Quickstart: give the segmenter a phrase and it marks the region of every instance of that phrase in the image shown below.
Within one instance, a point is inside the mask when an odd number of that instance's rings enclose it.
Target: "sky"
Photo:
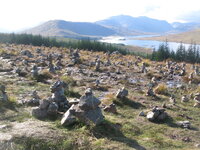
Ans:
[[[141,16],[145,16],[170,22],[181,21],[181,22],[194,21],[200,21],[200,0],[0,0],[0,31],[8,31],[6,32],[18,31],[30,28],[36,26],[49,20],[59,19],[69,21],[92,22],[105,19],[112,16],[121,15],[129,15],[134,17]]]

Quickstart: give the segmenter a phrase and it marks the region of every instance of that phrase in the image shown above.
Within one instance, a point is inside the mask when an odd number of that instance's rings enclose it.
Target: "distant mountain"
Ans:
[[[175,30],[180,31],[180,32],[192,30],[200,27],[200,23],[196,22],[183,23],[177,22],[175,22],[171,24]]]
[[[113,30],[102,26],[94,23],[82,22],[72,22],[61,20],[51,20],[31,29],[24,31],[24,33],[35,34],[35,35],[38,34],[45,36],[49,36],[64,37],[76,38],[85,37],[95,37],[104,36],[108,36],[116,34],[117,33]]]
[[[122,31],[124,30],[129,31],[140,32],[157,33],[162,33],[171,31],[174,29],[171,24],[170,25],[167,21],[154,19],[142,16],[143,17],[133,17],[125,15],[121,15],[117,16],[114,16],[104,20],[98,21],[96,23],[104,26],[107,27],[117,30]]]

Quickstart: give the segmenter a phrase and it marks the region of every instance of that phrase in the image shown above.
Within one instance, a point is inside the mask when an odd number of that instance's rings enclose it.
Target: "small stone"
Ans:
[[[145,117],[146,116],[144,112],[143,111],[139,113],[139,116],[141,116]]]
[[[189,129],[191,128],[191,123],[188,121],[180,121],[176,123],[178,124],[176,125],[180,125],[178,126]]]
[[[188,102],[189,100],[185,94],[183,97],[182,95],[181,102]]]
[[[195,147],[200,148],[200,144],[195,144]]]
[[[113,103],[109,105],[104,108],[104,111],[112,113],[117,113],[117,110],[115,104],[113,104]]]

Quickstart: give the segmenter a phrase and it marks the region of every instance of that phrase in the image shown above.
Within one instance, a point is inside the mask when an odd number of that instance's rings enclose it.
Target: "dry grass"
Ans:
[[[163,95],[167,95],[168,94],[168,90],[166,85],[163,83],[161,84],[159,84],[154,90],[155,93],[158,94]]]
[[[190,44],[191,42],[195,42],[196,44],[200,44],[200,29],[196,29],[196,30],[189,31],[182,33],[177,34],[173,34],[165,36],[152,37],[142,38],[138,38],[141,40],[153,40],[162,41],[166,41],[167,38],[167,41],[172,42],[181,42]]]

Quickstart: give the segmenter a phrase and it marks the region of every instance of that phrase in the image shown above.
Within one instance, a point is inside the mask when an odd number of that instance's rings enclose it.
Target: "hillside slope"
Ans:
[[[37,35],[38,34],[45,36],[71,37],[77,37],[100,36],[105,36],[114,35],[115,33],[115,31],[102,26],[97,24],[84,22],[72,22],[61,20],[53,20],[49,21],[40,25],[29,30],[24,31],[25,33],[29,33]]]
[[[191,81],[189,77],[191,72],[195,72],[192,64],[186,64],[185,68],[186,72],[184,76],[179,76],[183,63],[171,63],[171,67],[168,69],[165,62],[156,62],[130,55],[122,55],[114,52],[110,56],[111,65],[104,65],[107,61],[108,56],[103,52],[96,52],[84,50],[79,51],[81,61],[77,64],[72,65],[71,54],[71,50],[66,48],[48,47],[38,47],[31,45],[0,44],[1,49],[0,54],[0,65],[2,66],[0,70],[0,85],[5,85],[3,93],[8,95],[9,100],[2,100],[0,96],[0,150],[12,149],[21,150],[123,150],[196,150],[200,148],[200,122],[199,111],[200,107],[194,107],[195,102],[194,98],[200,91],[200,76],[195,74]],[[92,88],[94,96],[100,100],[102,104],[100,106],[105,117],[105,121],[96,126],[92,125],[87,125],[79,120],[71,126],[61,126],[62,115],[65,111],[54,112],[55,117],[47,117],[41,120],[37,119],[31,115],[30,111],[36,108],[26,102],[33,99],[33,91],[36,91],[41,103],[54,96],[53,89],[49,87],[59,80],[66,82],[69,88],[62,89],[66,92],[64,96],[69,101],[74,101],[80,97],[88,87]],[[154,106],[163,107],[169,116],[162,121],[149,121],[145,116]],[[52,54],[53,64],[61,68],[55,72],[50,72],[48,62],[50,54]],[[116,98],[117,91],[124,86],[128,91],[128,96],[121,98]],[[177,124],[178,121],[184,121],[187,120],[191,123],[191,128],[184,128]],[[117,112],[111,113],[103,109],[113,103],[115,104]],[[32,73],[33,65],[41,69],[37,78],[34,78]],[[146,95],[151,82],[155,96]],[[100,70],[95,69],[95,62],[98,57],[102,63],[100,65]],[[16,66],[27,75],[23,76],[14,70]],[[142,66],[145,62],[147,73],[141,73]],[[183,95],[187,95],[188,101],[181,101]],[[168,71],[176,67],[171,75]],[[170,96],[175,97],[174,101],[170,100]],[[100,84],[96,85],[96,80],[100,80]],[[59,57],[61,64],[56,63]],[[152,82],[152,77],[155,77],[155,83]],[[194,65],[199,67],[199,63]],[[34,106],[39,105],[35,103]]]
[[[196,44],[200,44],[200,28],[197,29],[181,33],[176,34],[172,34],[164,36],[153,37],[145,38],[140,38],[138,39],[145,40],[151,40],[166,41],[167,38],[167,41],[174,42],[181,42],[190,44],[191,42],[195,42]]]

